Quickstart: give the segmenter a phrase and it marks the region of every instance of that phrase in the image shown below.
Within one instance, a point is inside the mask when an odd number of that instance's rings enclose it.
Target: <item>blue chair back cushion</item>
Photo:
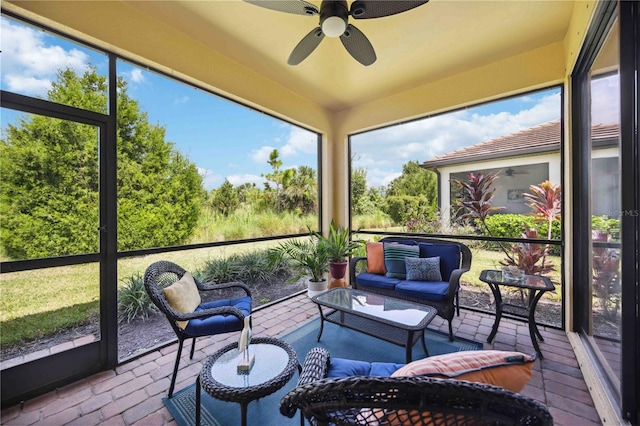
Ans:
[[[405,364],[379,362],[369,362],[338,358],[331,358],[329,367],[327,377],[332,378],[336,378],[356,376],[369,376],[388,377],[397,370],[405,365]]]
[[[397,278],[389,278],[384,275],[381,275],[369,273],[361,273],[357,275],[356,280],[357,284],[360,285],[379,288],[383,289],[394,290],[395,286],[401,281]]]
[[[440,266],[442,279],[445,281],[449,281],[453,270],[460,268],[460,247],[456,244],[443,244],[419,243],[420,257],[425,258],[440,257]]]
[[[402,281],[395,287],[395,291],[399,294],[402,294],[427,300],[442,301],[446,299],[449,287],[449,282],[436,282],[414,281]]]
[[[210,317],[199,319],[194,319],[190,320],[185,330],[185,334],[189,336],[201,336],[218,334],[242,330],[243,326],[243,322],[232,315],[216,315]],[[212,301],[201,304],[195,310],[195,312],[201,311],[207,309],[226,306],[230,306],[238,308],[246,316],[251,314],[251,297],[245,296],[237,298]]]

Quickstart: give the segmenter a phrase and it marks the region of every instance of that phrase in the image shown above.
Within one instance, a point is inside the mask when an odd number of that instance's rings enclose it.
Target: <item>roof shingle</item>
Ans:
[[[556,120],[504,136],[486,141],[437,156],[424,162],[422,167],[431,167],[474,162],[482,160],[523,156],[548,152],[559,151],[561,139],[560,120]],[[616,143],[619,135],[619,126],[615,124],[600,124],[592,126],[592,137],[594,146],[606,146]]]

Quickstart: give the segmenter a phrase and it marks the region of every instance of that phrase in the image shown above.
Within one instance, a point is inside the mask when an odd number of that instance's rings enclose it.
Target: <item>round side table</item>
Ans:
[[[239,403],[241,407],[241,425],[246,426],[247,422],[247,407],[250,402],[271,394],[282,388],[300,367],[297,356],[293,348],[287,343],[279,339],[268,337],[258,337],[252,339],[249,348],[250,353],[255,357],[254,366],[247,372],[237,372],[237,364],[242,358],[242,354],[238,352],[238,342],[229,344],[208,357],[196,381],[196,425],[200,426],[201,416],[201,388],[211,396],[220,400]]]

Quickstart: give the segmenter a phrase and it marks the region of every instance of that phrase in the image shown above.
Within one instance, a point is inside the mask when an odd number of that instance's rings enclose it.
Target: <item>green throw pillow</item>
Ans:
[[[390,278],[406,279],[406,273],[405,258],[409,257],[412,258],[419,258],[419,247],[416,245],[410,245],[393,242],[389,243],[384,242],[384,260],[386,272],[386,276]]]

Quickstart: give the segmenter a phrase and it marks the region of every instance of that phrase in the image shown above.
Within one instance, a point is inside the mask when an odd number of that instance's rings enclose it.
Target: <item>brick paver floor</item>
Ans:
[[[2,410],[0,419],[1,425],[148,425],[152,426],[177,424],[161,401],[168,389],[177,347],[176,343],[125,363],[112,370],[102,372],[12,407]],[[540,344],[545,358],[535,362],[533,377],[521,392],[547,405],[557,425],[602,425],[568,340],[564,332],[544,327],[539,327],[545,341]],[[462,309],[460,315],[454,319],[454,335],[484,343],[484,349],[516,350],[528,353],[534,353],[526,323],[503,318],[493,344],[487,344],[486,339],[493,323],[493,316]],[[277,337],[284,335],[317,316],[317,308],[304,293],[292,298],[257,311],[253,315],[253,335]],[[184,350],[176,383],[177,390],[195,382],[205,359],[219,348],[237,339],[237,334],[231,334],[198,339],[193,360],[188,359],[189,350]],[[447,332],[447,323],[437,316],[429,327]]]

